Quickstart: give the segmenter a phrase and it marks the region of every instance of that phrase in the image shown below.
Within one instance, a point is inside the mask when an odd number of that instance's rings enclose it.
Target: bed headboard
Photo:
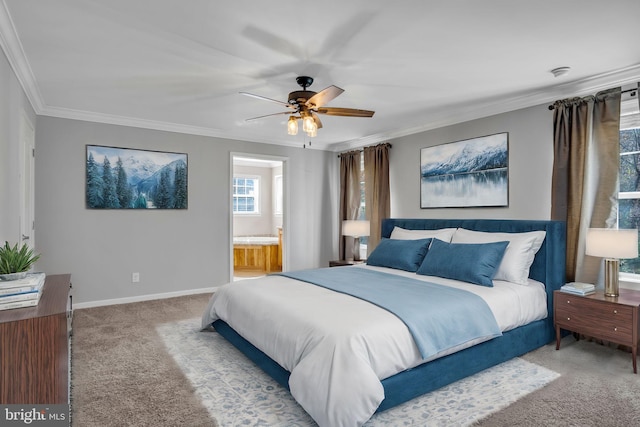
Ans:
[[[407,229],[428,229],[455,228],[459,227],[471,230],[490,232],[522,232],[542,230],[546,231],[546,237],[531,266],[529,277],[545,284],[547,291],[547,304],[549,308],[553,307],[553,291],[558,289],[565,284],[566,228],[565,222],[559,221],[529,220],[465,219],[412,219],[391,218],[382,220],[381,236],[388,238],[395,226]]]

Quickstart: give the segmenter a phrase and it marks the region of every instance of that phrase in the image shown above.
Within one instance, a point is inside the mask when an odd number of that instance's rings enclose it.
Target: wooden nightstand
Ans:
[[[334,260],[329,262],[329,267],[347,266],[366,263],[364,262],[366,261],[359,260],[361,261],[345,260]]]
[[[556,349],[560,349],[560,330],[564,329],[575,333],[582,334],[631,347],[632,351],[633,371],[637,374],[637,355],[639,343],[638,332],[640,328],[639,310],[640,302],[640,291],[621,289],[619,297],[607,297],[601,292],[586,296],[575,295],[559,291],[554,291],[554,323],[556,331]]]

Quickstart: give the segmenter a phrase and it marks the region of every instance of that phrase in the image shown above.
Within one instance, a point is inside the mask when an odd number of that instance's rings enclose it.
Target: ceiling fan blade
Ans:
[[[239,92],[240,94],[255,98],[257,99],[264,100],[271,102],[276,103],[282,106],[284,106],[290,108],[294,108],[293,106],[285,102],[276,100],[262,96],[253,94],[246,92]]]
[[[322,128],[323,126],[321,121],[319,117],[316,113],[312,112],[311,111],[311,115],[314,120],[315,123],[318,129]]]
[[[245,119],[245,121],[251,121],[260,119],[272,116],[274,116],[286,114],[288,115],[293,114],[291,111],[286,111],[284,112],[274,113],[266,115]]]
[[[324,107],[315,109],[316,113],[336,116],[359,117],[372,117],[375,112],[370,110],[365,110],[348,108],[330,107]]]
[[[338,96],[344,92],[344,90],[338,87],[332,85],[328,87],[317,93],[307,100],[306,105],[311,108],[320,107],[324,105]]]

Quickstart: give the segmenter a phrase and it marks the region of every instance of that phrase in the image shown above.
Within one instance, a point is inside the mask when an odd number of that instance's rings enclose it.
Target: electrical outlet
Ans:
[[[132,283],[136,283],[140,282],[140,274],[138,272],[134,272],[133,274],[132,272]]]

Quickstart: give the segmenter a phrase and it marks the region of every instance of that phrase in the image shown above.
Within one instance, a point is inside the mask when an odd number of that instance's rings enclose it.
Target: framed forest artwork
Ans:
[[[508,207],[508,133],[499,133],[492,135],[480,137],[429,147],[421,149],[420,162],[420,176],[421,208],[480,207]]]
[[[86,208],[91,209],[187,209],[188,201],[188,167],[187,154],[102,146],[86,145]]]

